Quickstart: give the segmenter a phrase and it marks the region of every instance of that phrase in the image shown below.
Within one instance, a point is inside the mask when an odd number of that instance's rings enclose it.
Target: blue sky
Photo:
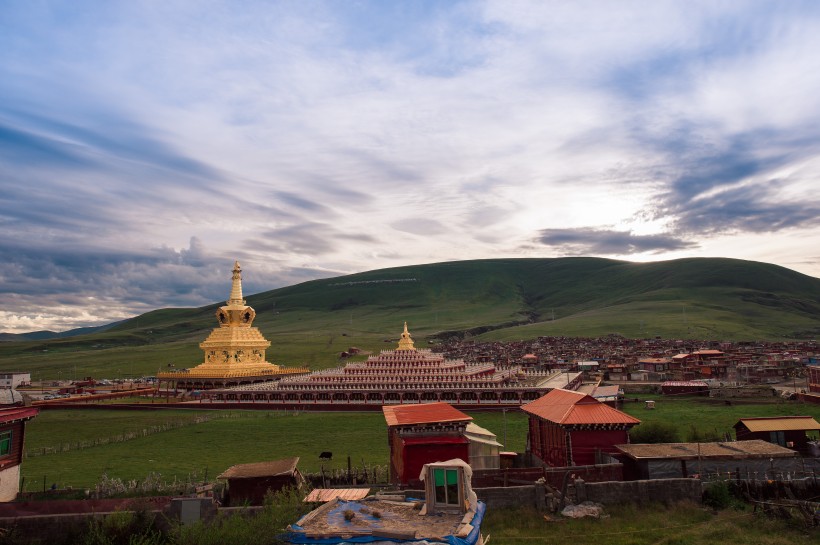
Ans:
[[[201,305],[227,298],[232,261],[242,262],[247,294],[311,279],[400,265],[493,257],[553,257],[587,255],[641,261],[697,256],[742,258],[778,264],[820,277],[820,3],[813,1],[636,2],[582,1],[424,2],[28,1],[0,3],[0,253],[1,330],[18,332],[102,324],[160,307]]]

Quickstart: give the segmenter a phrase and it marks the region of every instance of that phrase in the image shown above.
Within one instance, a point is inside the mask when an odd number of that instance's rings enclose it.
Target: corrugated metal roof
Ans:
[[[388,426],[420,424],[442,422],[471,421],[473,418],[456,409],[448,403],[442,402],[415,405],[383,406],[382,409]]]
[[[789,416],[785,417],[770,417],[742,418],[735,426],[743,425],[752,432],[789,431],[820,430],[820,425],[812,416]]]
[[[761,440],[748,440],[746,441],[697,443],[632,444],[616,445],[617,449],[633,459],[695,459],[699,457],[704,459],[735,458],[748,458],[793,457],[798,455],[795,451]]]
[[[280,460],[234,465],[229,468],[216,478],[221,479],[250,478],[263,477],[269,477],[292,474],[295,470],[300,457],[295,457]]]
[[[708,387],[707,383],[703,381],[666,381],[661,384],[662,387],[672,386],[675,387]]]
[[[370,488],[356,488],[352,489],[313,489],[303,501],[307,503],[312,502],[327,502],[337,498],[346,501],[356,501],[364,498],[370,493]]]
[[[538,399],[523,406],[521,410],[547,420],[564,425],[599,424],[614,424],[633,425],[640,424],[639,420],[607,405],[586,394],[562,389],[555,389]]]
[[[40,409],[29,407],[23,408],[12,408],[0,410],[0,424],[6,424],[21,420],[28,420],[38,415]]]

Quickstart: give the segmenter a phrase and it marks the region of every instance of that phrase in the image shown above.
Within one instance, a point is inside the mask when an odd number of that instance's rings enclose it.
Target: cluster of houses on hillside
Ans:
[[[807,390],[807,366],[820,365],[820,344],[816,341],[792,342],[729,342],[653,339],[629,339],[614,335],[596,338],[542,337],[532,341],[479,343],[468,341],[457,341],[439,345],[435,348],[451,358],[460,358],[469,363],[491,363],[497,365],[516,365],[547,370],[568,369],[598,373],[604,380],[619,381],[666,381],[711,380],[723,382],[766,383],[794,380]]]

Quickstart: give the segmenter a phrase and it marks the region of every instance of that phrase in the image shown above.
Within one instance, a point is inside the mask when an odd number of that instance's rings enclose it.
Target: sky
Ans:
[[[820,278],[820,1],[423,1],[176,1],[7,0],[0,7],[0,331],[62,330],[112,322],[158,308],[199,306],[228,299],[233,260],[241,261],[246,295],[314,279],[403,265],[486,258],[593,256],[642,262],[692,257],[728,257],[773,263]]]

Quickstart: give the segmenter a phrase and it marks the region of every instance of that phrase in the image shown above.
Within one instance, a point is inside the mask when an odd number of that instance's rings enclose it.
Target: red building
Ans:
[[[812,393],[820,394],[820,366],[807,366],[808,376],[808,384],[809,392]]]
[[[629,443],[628,430],[640,421],[585,394],[569,390],[556,389],[521,408],[529,414],[529,433],[532,452],[548,465],[557,466],[591,465],[596,463],[596,454],[600,452],[613,453],[618,452],[614,445]]]
[[[35,408],[12,408],[0,410],[0,501],[13,501],[19,492],[20,473],[23,451],[25,431],[25,423],[37,415],[39,410]]]
[[[807,431],[820,431],[820,424],[813,418],[809,416],[785,416],[783,417],[768,417],[744,418],[734,425],[737,441],[744,440],[759,439],[804,453],[808,453],[809,449]]]
[[[696,395],[709,396],[709,387],[707,383],[703,381],[667,381],[661,384],[661,390],[664,395]]]
[[[453,459],[460,459],[469,463],[469,441],[465,435],[466,427],[473,418],[443,402],[415,405],[386,406],[382,408],[388,428],[388,439],[390,451],[390,474],[392,484],[404,485],[417,483],[423,466],[428,463],[447,461]]]

